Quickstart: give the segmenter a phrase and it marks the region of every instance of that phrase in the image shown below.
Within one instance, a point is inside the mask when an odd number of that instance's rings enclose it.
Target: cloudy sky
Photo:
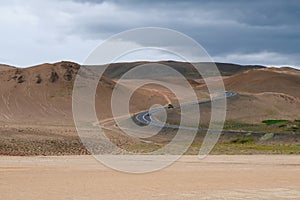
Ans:
[[[92,50],[106,39],[114,34],[133,28],[146,27],[162,27],[177,30],[191,37],[203,46],[215,61],[245,64],[257,64],[281,66],[286,65],[300,67],[300,1],[278,1],[274,0],[240,1],[167,1],[126,0],[120,1],[74,0],[12,0],[0,2],[0,45],[0,63],[24,67],[46,62],[55,62],[63,60],[69,60],[82,63]],[[143,56],[131,56],[130,60],[143,59]],[[169,57],[162,57],[163,60]]]

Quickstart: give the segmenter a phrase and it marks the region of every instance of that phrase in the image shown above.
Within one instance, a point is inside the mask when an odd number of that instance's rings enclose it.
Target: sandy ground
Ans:
[[[203,160],[199,160],[197,156],[185,156],[171,166],[162,170],[155,172],[143,174],[131,174],[115,171],[104,166],[90,156],[33,157],[12,157],[4,156],[0,157],[0,199],[70,199],[74,200],[89,199],[300,199],[300,156],[276,155],[252,155],[250,156],[210,156]]]

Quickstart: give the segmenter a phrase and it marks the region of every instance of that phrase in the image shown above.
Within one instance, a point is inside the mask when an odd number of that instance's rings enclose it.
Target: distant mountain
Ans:
[[[265,68],[264,66],[256,65],[242,65],[226,63],[211,63],[207,62],[197,63],[193,63],[193,64],[185,62],[169,61],[161,61],[159,62],[141,62],[119,63],[114,63],[110,64],[108,69],[106,70],[105,75],[111,78],[120,78],[123,74],[129,70],[134,68],[136,66],[148,64],[151,68],[151,65],[159,64],[166,65],[173,68],[182,74],[189,79],[196,79],[201,78],[198,71],[192,66],[202,67],[201,68],[205,74],[211,76],[216,75],[214,70],[212,72],[212,66],[216,65],[222,76],[228,76],[248,70],[253,69],[258,69]],[[165,72],[153,71],[156,76],[169,76],[171,75]]]
[[[80,65],[76,63],[64,61],[52,64],[48,63],[26,68],[18,68],[4,65],[0,65],[0,122],[21,123],[25,122],[32,123],[36,122],[53,124],[58,123],[72,123],[72,110],[71,99],[73,84],[75,77],[78,72]],[[241,93],[257,93],[268,92],[281,93],[295,97],[300,97],[300,78],[297,70],[284,68],[280,69],[266,68],[264,66],[250,65],[242,65],[223,63],[216,63],[216,65],[224,77],[224,82],[227,90],[231,90]],[[109,66],[100,82],[97,92],[97,96],[102,97],[96,99],[96,108],[110,114],[109,106],[110,100],[110,96],[114,88],[115,80],[121,77],[124,73],[138,65],[147,64],[152,65],[163,64],[171,67],[178,71],[188,78],[193,87],[197,87],[202,84],[199,74],[191,64],[182,62],[168,61],[163,61],[159,62],[143,62],[121,63],[114,63]],[[147,90],[141,90],[135,94],[139,97],[132,100],[132,111],[137,111],[147,109],[151,105],[159,103],[163,104],[167,103],[165,96],[160,94],[159,89],[152,90],[148,88]],[[212,76],[215,74],[209,70],[212,63],[195,63],[193,64],[199,66]],[[156,75],[164,77],[170,75],[167,73],[162,73],[156,71]],[[126,92],[127,88],[121,88]]]

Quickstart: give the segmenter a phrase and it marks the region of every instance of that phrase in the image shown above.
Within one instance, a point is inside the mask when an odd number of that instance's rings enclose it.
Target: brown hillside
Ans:
[[[44,64],[27,68],[12,68],[5,71],[0,71],[0,78],[1,82],[0,91],[1,95],[0,102],[0,121],[12,123],[35,123],[58,124],[72,124],[72,107],[71,98],[74,78],[76,76],[79,65],[71,62],[61,62],[53,64]],[[99,112],[104,113],[104,117],[109,115],[109,110],[107,110],[110,104],[109,98],[114,87],[115,82],[109,78],[105,77],[102,77],[97,92],[98,99],[96,101],[96,106]],[[151,93],[139,92],[136,94],[138,101],[145,99],[142,104],[133,102],[133,111],[146,109],[152,104],[151,101],[164,103],[165,99],[158,94],[153,94],[151,99],[147,96]],[[126,92],[126,88],[122,89]]]
[[[272,92],[278,93],[282,93],[297,97],[300,97],[300,71],[294,70],[293,72],[289,71],[291,73],[286,73],[286,70],[262,69],[258,69],[260,70],[254,69],[256,70],[251,70],[238,74],[232,76],[228,78],[225,78],[224,82],[227,90],[231,91],[251,93]]]
[[[0,72],[3,71],[5,71],[10,70],[15,68],[15,67],[3,64],[0,64]]]

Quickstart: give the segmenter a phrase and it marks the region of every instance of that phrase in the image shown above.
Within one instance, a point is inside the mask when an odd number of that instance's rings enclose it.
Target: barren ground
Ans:
[[[0,157],[0,194],[1,199],[80,199],[201,199],[300,199],[300,161],[299,156],[283,155],[262,155],[242,156],[210,156],[203,160],[199,160],[196,156],[185,156],[168,168],[155,172],[143,174],[131,174],[114,171],[104,166],[89,156],[36,157],[8,157],[4,156]]]

